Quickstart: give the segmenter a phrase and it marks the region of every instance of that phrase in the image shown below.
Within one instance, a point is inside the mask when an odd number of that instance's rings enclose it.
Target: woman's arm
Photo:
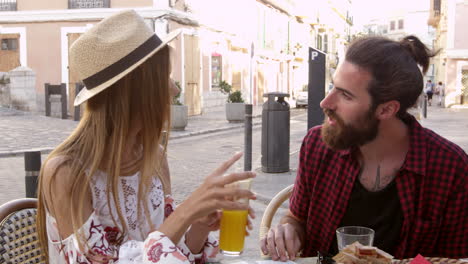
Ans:
[[[205,224],[199,223],[198,222],[191,224],[191,228],[187,232],[185,235],[185,243],[188,248],[193,254],[197,254],[201,252],[207,239],[209,232],[213,230],[209,228],[210,220],[214,223],[214,222],[220,219],[216,211],[214,216],[212,215],[205,217]],[[161,177],[163,177],[167,186],[164,187],[164,193],[171,195],[171,183],[170,172],[166,154],[161,157]],[[172,204],[169,206],[173,206]],[[162,154],[162,147],[161,152]]]
[[[84,202],[84,211],[83,215],[86,219],[78,230],[80,237],[74,235],[71,212],[73,208],[68,205],[76,206],[78,199],[71,194],[73,178],[70,170],[70,166],[55,158],[44,164],[43,183],[44,195],[50,217],[47,216],[49,236],[49,252],[56,251],[52,256],[61,258],[69,263],[105,263],[118,260],[121,264],[133,263],[188,264],[189,260],[182,252],[164,233],[155,231],[144,241],[129,240],[121,244],[116,240],[121,234],[119,227],[102,223],[92,208],[92,195],[90,190]],[[83,247],[79,246],[78,239],[80,239]]]
[[[192,218],[186,209],[184,213],[181,210],[177,210],[167,215],[165,220],[158,230],[166,235],[176,244],[180,240],[192,223]],[[161,169],[160,172],[160,177],[164,179],[161,180],[165,183],[164,190],[165,195],[171,195],[171,183],[170,172],[167,159],[167,155],[163,152],[163,148],[160,146],[160,155],[157,156],[160,158]],[[172,204],[168,206],[174,206]]]
[[[207,240],[209,233],[212,231],[218,230],[219,228],[221,216],[222,213],[217,211],[208,216],[201,220],[193,224],[185,236],[185,243],[192,253],[197,254],[201,253]]]
[[[81,202],[83,206],[82,217],[82,224],[86,221],[93,212],[92,203],[92,196],[88,186],[83,186],[86,188],[85,193],[84,200],[79,198],[80,191],[72,192],[72,187],[75,181],[76,176],[71,174],[71,171],[69,159],[62,156],[50,158],[44,166],[44,170],[42,175],[43,179],[41,179],[42,185],[40,186],[48,213],[56,219],[59,233],[62,238],[65,238],[73,234],[73,210],[77,208]]]
[[[237,154],[223,164],[210,175],[206,177],[205,181],[182,203],[176,209],[164,222],[158,230],[165,234],[176,243],[181,239],[183,235],[190,225],[194,224],[202,218],[212,214],[223,208],[230,210],[248,210],[248,205],[237,203],[226,199],[226,197],[242,197],[255,199],[254,193],[246,190],[231,188],[224,188],[225,185],[237,181],[254,177],[256,175],[252,172],[234,173],[227,176],[223,176],[226,171],[243,155]],[[193,230],[188,233],[189,246],[192,252],[199,252],[205,241],[209,230],[203,229],[197,230]]]

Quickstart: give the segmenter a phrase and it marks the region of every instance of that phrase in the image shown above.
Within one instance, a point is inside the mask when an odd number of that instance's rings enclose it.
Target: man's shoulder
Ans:
[[[420,150],[421,147],[430,153],[440,153],[440,157],[452,158],[454,157],[461,158],[462,161],[467,162],[468,157],[464,150],[461,147],[449,140],[430,129],[421,125],[415,118],[414,116],[408,115],[404,117],[404,122],[409,126],[411,135],[412,145]]]
[[[323,140],[321,133],[322,125],[317,125],[319,126],[312,127],[304,138],[303,140],[302,147],[301,151],[308,156],[312,158],[318,159],[320,160],[324,158],[328,159],[332,159],[335,155],[339,155],[342,151],[336,151],[328,147]]]
[[[317,144],[324,145],[323,140],[322,142],[321,131],[322,125],[317,125],[319,126],[315,126],[309,129],[307,134],[304,139],[304,141],[307,145],[314,144],[314,145]]]
[[[440,153],[443,157],[448,159],[450,158],[454,158],[461,162],[468,164],[468,156],[462,148],[456,144],[428,128],[423,128],[424,133],[426,137],[427,146],[431,153]]]

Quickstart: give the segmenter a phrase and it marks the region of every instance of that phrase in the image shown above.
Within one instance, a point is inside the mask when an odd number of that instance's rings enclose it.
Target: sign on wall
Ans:
[[[309,48],[309,72],[308,95],[308,129],[318,125],[322,124],[324,120],[324,114],[320,106],[320,102],[324,99],[325,95],[325,71],[326,55],[321,51],[317,49]]]

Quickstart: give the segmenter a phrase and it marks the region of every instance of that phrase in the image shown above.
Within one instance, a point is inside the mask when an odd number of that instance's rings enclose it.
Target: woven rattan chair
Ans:
[[[46,263],[39,244],[38,235],[36,231],[36,223],[37,199],[27,198],[12,200],[0,206],[0,264],[8,263]]]
[[[271,223],[274,216],[277,210],[283,203],[284,202],[289,199],[290,196],[294,185],[292,184],[288,186],[275,195],[269,203],[263,215],[260,226],[259,235],[259,239],[262,240],[267,234],[271,226]]]

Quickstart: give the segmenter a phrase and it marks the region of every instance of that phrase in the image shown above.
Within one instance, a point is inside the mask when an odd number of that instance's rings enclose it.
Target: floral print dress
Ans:
[[[85,239],[84,248],[80,249],[75,233],[64,239],[60,238],[56,221],[53,216],[47,214],[46,221],[49,244],[49,263],[117,263],[121,264],[132,263],[183,264],[203,263],[207,261],[216,261],[218,250],[218,242],[209,235],[204,248],[200,254],[193,254],[185,244],[185,235],[177,244],[162,233],[158,231],[151,232],[150,227],[143,214],[137,214],[138,185],[140,180],[140,173],[130,176],[120,177],[119,187],[119,199],[120,207],[124,216],[128,230],[123,242],[118,243],[116,238],[120,237],[121,224],[116,216],[117,227],[113,222],[111,215],[118,216],[115,203],[111,203],[110,209],[107,203],[107,191],[106,180],[107,176],[104,172],[98,171],[91,186],[92,194],[92,200],[94,211],[80,229]],[[162,185],[159,179],[155,178],[152,183],[149,195],[148,207],[152,223],[157,229],[174,209],[174,201],[169,195],[164,196]]]

